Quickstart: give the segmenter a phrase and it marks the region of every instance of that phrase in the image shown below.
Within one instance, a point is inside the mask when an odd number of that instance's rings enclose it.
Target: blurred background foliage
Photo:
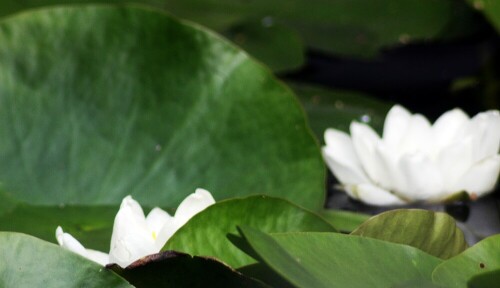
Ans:
[[[271,1],[263,0],[114,0],[110,1],[90,0],[5,0],[0,3],[0,16],[4,17],[23,10],[51,5],[96,3],[109,4],[134,3],[164,10],[174,15],[206,26],[220,33],[268,66],[292,86],[303,102],[315,132],[321,132],[325,125],[345,129],[348,114],[358,117],[366,114],[370,116],[374,126],[379,126],[379,117],[385,114],[387,106],[383,101],[398,102],[433,119],[446,110],[458,106],[472,114],[482,110],[499,107],[499,56],[500,2],[493,0],[334,0],[294,0],[290,1],[280,0]],[[361,100],[360,92],[378,98],[381,104],[372,106],[370,101]],[[328,91],[310,85],[327,87]],[[310,83],[306,87],[297,83]]]

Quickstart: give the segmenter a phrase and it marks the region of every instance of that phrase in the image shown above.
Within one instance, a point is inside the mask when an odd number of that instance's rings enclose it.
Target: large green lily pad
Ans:
[[[268,70],[251,59],[243,52],[216,35],[198,26],[181,22],[159,11],[129,7],[94,6],[76,6],[31,11],[3,19],[0,23],[0,180],[15,198],[34,204],[115,204],[130,193],[142,204],[152,207],[164,202],[174,207],[197,187],[207,188],[219,200],[229,197],[260,193],[284,197],[308,208],[320,208],[323,202],[324,166],[317,146],[306,125],[303,113],[292,92],[276,80]]]
[[[400,209],[382,213],[371,218],[362,224],[350,234],[379,239],[391,242],[409,245],[420,249],[434,256],[444,259],[448,259],[461,253],[468,247],[462,231],[457,227],[454,219],[446,213],[415,209]]]
[[[123,279],[117,275],[92,261],[86,259],[81,256],[55,245],[27,235],[16,233],[0,232],[0,287],[49,287],[53,288],[74,287],[133,287]]]
[[[319,233],[315,232],[303,233],[281,233],[270,235],[251,228],[246,227],[241,229],[243,236],[264,263],[296,287],[392,287],[414,280],[429,281],[433,270],[442,260],[409,246],[356,236],[346,235],[338,233]]]
[[[172,236],[163,249],[181,251],[192,255],[211,256],[215,257],[235,268],[254,263],[255,261],[233,246],[226,236],[230,234],[237,234],[237,226],[245,225],[268,232],[328,231],[336,231],[333,227],[320,217],[285,200],[262,196],[255,196],[241,199],[229,199],[213,205],[195,216]]]

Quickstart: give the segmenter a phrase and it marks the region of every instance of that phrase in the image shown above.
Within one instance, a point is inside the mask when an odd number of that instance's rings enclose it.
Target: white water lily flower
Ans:
[[[122,267],[126,267],[135,261],[145,256],[158,253],[170,237],[192,217],[216,202],[208,190],[200,189],[196,189],[195,193],[191,194],[185,198],[178,208],[174,216],[170,215],[162,209],[156,207],[145,217],[144,213],[139,203],[130,196],[125,197],[122,201],[120,208],[115,218],[111,240],[110,251],[109,255],[95,250],[87,249],[68,233],[64,233],[61,227],[56,228],[56,237],[58,242],[61,246],[102,265],[115,263]]]
[[[396,104],[389,112],[385,120],[382,139],[369,125],[353,122],[350,126],[351,136],[337,129],[327,129],[324,134],[326,145],[321,149],[327,165],[342,185],[348,196],[371,205],[400,205],[418,201],[433,202],[442,201],[454,194],[464,191],[468,193],[471,199],[475,199],[493,190],[497,181],[500,169],[500,116],[499,111],[495,110],[480,113],[471,118],[460,109],[453,109],[443,114],[433,125],[421,114],[413,114]]]

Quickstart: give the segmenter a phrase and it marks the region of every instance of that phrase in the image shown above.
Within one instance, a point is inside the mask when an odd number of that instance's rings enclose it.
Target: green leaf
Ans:
[[[456,222],[452,217],[445,213],[414,209],[399,209],[382,213],[371,218],[362,224],[350,234],[379,239],[391,242],[409,245],[420,249],[434,256],[444,259],[448,259],[461,253],[468,247],[462,231],[456,226]]]
[[[454,287],[467,287],[467,281],[473,277],[483,273],[500,269],[500,256],[500,235],[495,235],[485,239],[476,244],[457,256],[445,261],[436,268],[432,276],[434,282],[445,286]]]
[[[187,254],[172,251],[168,251],[144,257],[125,268],[122,268],[115,264],[108,267],[123,277],[133,285],[138,288],[163,287],[266,287],[265,285],[255,280],[245,276],[213,258],[201,257],[193,257]]]
[[[245,275],[261,281],[272,287],[289,288],[294,287],[266,265],[261,263],[256,263],[238,268],[238,271]]]
[[[23,204],[18,204],[15,208],[4,213],[0,213],[0,231],[9,231],[26,233],[50,242],[56,242],[55,229],[60,226],[82,243],[84,247],[107,252],[109,248],[114,218],[119,208],[118,206],[91,207],[87,206],[39,206]]]
[[[333,226],[337,229],[343,232],[347,232],[349,233],[354,230],[360,225],[371,217],[370,215],[340,210],[330,209],[332,210],[324,210],[320,212],[320,216],[321,216]]]
[[[500,2],[496,0],[467,0],[468,3],[474,8],[479,11],[483,13],[493,26],[500,32]]]
[[[338,90],[331,90],[317,86],[303,84],[299,84],[290,82],[289,84],[298,96],[308,116],[310,125],[320,142],[324,143],[323,135],[327,128],[334,128],[349,133],[349,126],[352,121],[366,122],[377,131],[381,133],[386,115],[392,105],[360,93],[350,91]]]
[[[417,279],[426,280],[430,279],[432,271],[442,260],[412,247],[373,239],[337,233],[288,233],[269,235],[248,227],[240,229],[244,237],[265,263],[296,287],[389,287]]]
[[[433,0],[374,0],[367,3],[363,0],[311,1],[303,0],[287,1],[283,0],[275,1],[256,0],[235,2],[228,0],[223,1],[209,0],[113,0],[109,1],[97,0],[26,0],[22,1],[4,0],[0,5],[0,17],[28,8],[67,3],[96,3],[117,4],[130,2],[168,10],[177,15],[203,24],[224,34],[235,27],[244,26],[250,21],[269,23],[279,23],[300,36],[309,47],[332,53],[360,57],[368,57],[377,53],[381,48],[405,44],[410,41],[446,39],[468,35],[477,30],[470,28],[476,26],[473,15],[462,1],[444,0],[439,1]],[[284,45],[291,44],[291,50],[299,51],[300,46],[282,33],[247,33],[246,43],[251,44],[249,50],[257,57],[269,65],[278,69],[294,69],[301,57],[293,53],[278,54]],[[288,58],[290,62],[287,66],[284,61]],[[487,0],[488,5],[495,0]]]
[[[478,275],[471,278],[468,282],[467,287],[470,288],[497,288],[500,282],[500,269],[499,269],[479,274]]]
[[[0,232],[0,276],[0,287],[65,287],[133,287],[124,280],[105,268],[72,252],[28,235],[14,233]]]
[[[293,30],[282,24],[276,23],[270,17],[261,19],[242,21],[228,28],[223,34],[254,57],[265,63],[275,72],[280,72],[292,70],[299,68],[303,65],[305,52],[302,40],[298,34]]]
[[[233,267],[241,267],[255,262],[231,244],[226,236],[237,232],[236,227],[243,225],[250,226],[268,232],[309,231],[334,231],[334,228],[318,216],[284,200],[263,196],[255,196],[242,199],[232,199],[218,202],[195,216],[172,236],[162,250],[173,250],[180,251],[194,255],[213,256]]]
[[[292,92],[275,79],[270,71],[218,36],[196,25],[181,22],[155,10],[101,5],[66,7],[30,11],[6,18],[0,22],[0,155],[0,182],[19,199],[28,203],[49,205],[70,204],[118,204],[124,196],[131,194],[143,205],[150,206],[166,203],[175,207],[198,186],[212,191],[216,200],[258,193],[284,197],[312,209],[319,209],[324,201],[324,167],[319,150],[305,122],[304,115]]]
[[[228,27],[250,18],[255,19],[272,18],[275,22],[284,23],[301,34],[308,46],[317,49],[333,53],[352,56],[365,57],[375,55],[380,48],[390,46],[403,44],[414,40],[427,40],[439,37],[448,25],[452,22],[455,2],[446,0],[437,1],[433,0],[375,0],[371,1],[357,0],[318,1],[296,0],[291,2],[284,0],[273,1],[259,0],[250,1],[212,0],[172,0],[166,2],[166,8],[173,13],[182,17],[196,21],[219,31],[224,31]]]

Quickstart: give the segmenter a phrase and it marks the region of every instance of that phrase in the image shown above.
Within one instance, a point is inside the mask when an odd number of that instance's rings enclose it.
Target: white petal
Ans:
[[[182,227],[182,223],[181,225],[174,217],[173,219],[169,221],[163,226],[158,235],[158,236],[157,240],[155,244],[157,247],[159,252],[162,249],[165,244],[174,234],[178,229]]]
[[[369,182],[361,167],[358,166],[351,162],[347,163],[343,163],[338,161],[336,157],[332,157],[332,155],[337,155],[337,151],[333,151],[332,147],[323,147],[322,152],[324,159],[327,165],[340,183],[345,184],[356,184],[365,183]]]
[[[454,189],[455,192],[464,190],[473,195],[480,196],[484,194],[493,190],[498,179],[499,174],[500,170],[500,155],[496,155],[480,162],[471,167],[469,171],[463,176],[462,176]]]
[[[432,128],[433,132],[434,145],[437,153],[442,148],[450,145],[457,140],[457,136],[464,127],[469,120],[469,116],[460,109],[457,108],[446,112],[439,117],[434,124]]]
[[[411,119],[411,113],[400,105],[394,105],[388,113],[385,120],[384,124],[383,137],[384,142],[393,147],[398,147],[402,138],[405,134],[408,126]]]
[[[146,220],[147,225],[150,230],[156,233],[158,233],[167,222],[172,220],[173,217],[171,216],[165,211],[157,207],[156,207],[151,210],[149,214],[147,215]]]
[[[351,138],[344,132],[333,129],[327,129],[325,133],[325,141],[327,145],[322,148],[322,153],[326,163],[332,172],[341,183],[346,184],[356,184],[363,183],[368,181],[355,152]]]
[[[432,163],[428,157],[421,153],[403,156],[400,163],[401,169],[405,176],[407,181],[407,189],[404,191],[397,191],[400,193],[406,198],[413,200],[429,200],[440,199],[445,195],[442,177],[438,167]]]
[[[56,238],[60,246],[84,257],[95,262],[104,266],[109,263],[109,259],[108,255],[102,252],[90,249],[85,249],[83,245],[71,235],[67,233],[64,233],[63,229],[59,225],[56,230]]]
[[[406,178],[402,172],[399,166],[399,159],[397,153],[387,147],[386,143],[381,142],[377,146],[375,150],[375,160],[379,164],[378,175],[379,183],[375,183],[379,186],[384,188],[388,190],[397,191],[404,191],[407,187],[407,183]]]
[[[372,128],[365,124],[358,123],[353,121],[350,126],[350,130],[352,138],[353,145],[363,168],[366,173],[372,181],[372,182],[379,183],[383,181],[383,177],[380,164],[377,160],[374,154],[375,147],[380,143],[380,138]]]
[[[91,260],[103,266],[105,266],[110,263],[109,260],[109,255],[105,253],[91,249],[86,249],[86,257]]]
[[[154,242],[151,237],[146,237],[147,235],[131,233],[124,235],[112,242],[110,250],[109,259],[110,263],[115,263],[124,268],[131,264],[133,262],[143,257],[159,252]]]
[[[443,177],[444,190],[450,192],[454,192],[455,186],[460,179],[470,168],[473,163],[473,151],[474,147],[473,145],[474,141],[470,136],[442,148],[437,155],[437,164]]]
[[[325,132],[325,139],[326,147],[328,147],[329,155],[337,161],[345,165],[356,167],[360,170],[362,169],[357,156],[351,139],[349,135],[344,132],[334,129],[327,129]]]
[[[354,199],[360,200],[359,199],[356,193],[357,193],[357,185],[343,185],[342,187],[344,191],[345,191],[347,195]],[[359,183],[358,185],[360,185]]]
[[[189,219],[209,206],[215,203],[215,201],[211,194],[206,190],[199,188],[196,191],[185,198],[178,207],[175,214],[175,218],[181,226],[185,224]]]
[[[476,155],[475,160],[479,161],[497,154],[499,152],[500,142],[500,115],[499,111],[489,111],[480,113],[473,117],[471,121],[471,125],[469,129],[471,129],[470,133],[474,133],[478,139],[478,145],[476,149]]]
[[[358,197],[361,201],[367,204],[378,206],[395,205],[401,205],[407,203],[395,195],[381,188],[371,184],[362,184],[357,186],[354,192]]]
[[[154,239],[152,232],[148,227],[145,217],[139,204],[129,196],[123,199],[123,200],[119,210],[115,218],[111,240],[110,253],[110,262],[119,264],[120,266],[125,267],[123,263],[130,263],[142,257],[155,252]]]
[[[431,125],[429,121],[421,115],[417,114],[412,116],[405,131],[403,132],[401,140],[399,146],[397,147],[399,154],[414,153],[420,151],[427,152],[431,151],[432,145],[431,139],[432,135]]]
[[[59,226],[58,226],[56,230],[56,238],[60,246],[65,248],[80,255],[84,257],[86,257],[86,251],[83,245],[71,235],[67,233],[64,233],[63,229]]]

